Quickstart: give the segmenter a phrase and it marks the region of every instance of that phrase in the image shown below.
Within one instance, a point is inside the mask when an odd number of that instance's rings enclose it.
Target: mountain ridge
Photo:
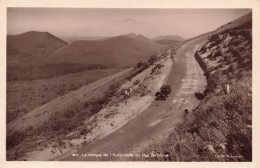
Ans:
[[[56,50],[66,45],[67,43],[59,38],[47,32],[28,31],[30,32],[23,33],[18,35],[7,35],[7,66],[24,65],[35,63],[42,60],[43,59]]]
[[[158,53],[158,51],[162,46],[146,40],[134,37],[130,37],[126,35],[121,35],[115,37],[109,38],[102,40],[95,41],[79,40],[71,43],[50,55],[49,59],[55,62],[81,62],[93,64],[102,62],[102,64],[106,64],[120,66],[132,66],[141,61],[147,61],[148,57],[154,54]]]
[[[173,40],[180,41],[184,41],[185,39],[177,35],[161,35],[163,36],[158,36],[152,39],[153,41],[166,40]]]

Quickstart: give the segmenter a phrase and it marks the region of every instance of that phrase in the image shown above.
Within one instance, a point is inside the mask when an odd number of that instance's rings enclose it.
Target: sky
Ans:
[[[123,8],[119,9],[77,8],[8,8],[7,13],[7,31],[8,35],[12,35],[19,34],[30,31],[35,31],[48,32],[61,38],[86,37],[108,37],[131,33],[141,34],[149,38],[154,38],[161,35],[177,35],[186,38],[192,37],[214,30],[220,26],[236,19],[250,12],[250,9],[137,9]]]

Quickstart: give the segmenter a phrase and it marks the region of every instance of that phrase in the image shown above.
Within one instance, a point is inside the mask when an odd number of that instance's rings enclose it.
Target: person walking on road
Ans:
[[[132,88],[130,88],[129,91],[128,95],[129,95],[130,98],[132,93]]]
[[[125,98],[125,105],[127,102],[128,92],[125,88],[124,94]]]

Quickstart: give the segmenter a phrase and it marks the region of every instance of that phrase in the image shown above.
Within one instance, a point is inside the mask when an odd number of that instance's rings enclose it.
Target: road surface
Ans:
[[[131,154],[135,155],[150,144],[167,138],[177,124],[183,121],[185,109],[194,109],[200,101],[195,98],[194,94],[203,92],[206,86],[206,79],[200,67],[193,56],[195,52],[205,37],[203,37],[187,43],[178,49],[171,73],[166,83],[170,85],[173,91],[165,101],[153,101],[151,105],[145,110],[119,129],[109,135],[104,137],[85,146],[75,153],[62,160],[77,161],[98,161],[102,160],[107,161],[120,160],[118,161],[127,160],[136,160]],[[123,153],[125,157],[121,157]]]

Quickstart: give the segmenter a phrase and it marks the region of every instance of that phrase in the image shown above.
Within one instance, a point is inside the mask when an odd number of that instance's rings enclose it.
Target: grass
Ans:
[[[42,139],[49,144],[55,144],[59,146],[57,143],[59,138],[63,140],[72,138],[67,136],[70,132],[79,131],[79,135],[85,135],[90,132],[93,126],[85,126],[84,123],[87,119],[94,115],[104,108],[113,96],[121,96],[121,94],[118,90],[121,85],[126,82],[130,79],[135,75],[147,68],[147,62],[138,68],[133,69],[130,73],[115,80],[109,84],[104,94],[100,97],[93,98],[86,102],[80,102],[76,103],[68,109],[61,114],[53,114],[48,121],[41,126],[37,128],[29,128],[25,131],[17,133],[12,134],[8,134],[7,139],[7,150],[8,148],[7,157],[8,160],[16,160],[23,156],[24,150],[23,146],[26,146],[26,143],[30,142],[30,148],[25,149],[29,151],[32,150],[31,146],[40,147],[37,145],[37,141]],[[61,94],[65,94],[75,87],[80,87],[82,83],[90,83],[90,79],[94,79],[101,78],[114,73],[120,70],[117,69],[108,69],[104,70],[100,70],[94,74],[91,70],[92,74],[87,75],[86,73],[77,74],[79,76],[74,76],[75,74],[69,76],[63,76],[63,78],[52,80],[54,79],[48,79],[49,81],[44,80],[44,83],[38,81],[26,81],[32,85],[21,84],[23,81],[16,82],[16,86],[26,86],[26,89],[20,89],[14,93],[18,94],[24,90],[25,92],[29,90],[33,92],[41,91],[37,98],[50,98],[48,93],[54,92],[53,89],[59,91],[55,94],[58,98]],[[22,113],[12,116],[13,113],[8,113],[9,118],[13,119],[22,115]],[[12,85],[10,85],[15,83],[9,83],[10,90]],[[30,102],[25,101],[28,107]],[[81,81],[85,76],[86,80]],[[15,149],[16,154],[12,153]],[[29,97],[33,97],[33,95],[28,95]],[[78,79],[73,81],[73,78]],[[52,83],[54,86],[50,87]],[[33,86],[32,82],[35,82]],[[14,85],[12,88],[16,88]],[[39,88],[35,88],[36,85]],[[25,114],[28,111],[24,111]]]
[[[7,136],[7,160],[15,160],[22,156],[23,156],[25,143],[31,143],[30,147],[26,150],[32,150],[31,146],[39,147],[36,142],[39,140],[43,140],[49,144],[53,144],[60,146],[57,142],[64,143],[59,140],[71,139],[67,135],[72,132],[78,131],[79,137],[88,133],[91,132],[93,126],[87,126],[83,124],[87,119],[96,114],[108,104],[113,97],[119,97],[123,94],[118,90],[122,84],[132,79],[136,75],[140,73],[150,66],[152,64],[148,62],[144,63],[138,63],[136,67],[129,73],[115,80],[111,83],[109,83],[107,88],[101,97],[92,98],[91,100],[87,101],[78,102],[65,111],[59,114],[53,113],[49,120],[41,126],[37,128],[28,128],[25,132],[15,133]],[[37,95],[33,102],[37,101],[37,99],[44,99],[46,102],[51,99],[51,94],[54,93],[54,96],[58,97],[69,92],[69,91],[82,86],[82,85],[90,83],[91,78],[94,81],[98,79],[114,73],[118,71],[118,69],[107,69],[94,72],[95,70],[87,72],[88,74],[81,72],[81,73],[66,75],[62,77],[53,79],[33,81],[20,81],[8,83],[9,99],[8,103],[11,104],[11,100],[21,101],[21,98],[14,99],[16,95],[20,94],[22,92],[28,95],[28,97],[32,99],[34,95]],[[17,111],[7,113],[9,122],[29,111],[29,107],[33,108],[29,101],[24,100],[24,112],[16,114]],[[24,87],[14,92],[13,91],[17,86]],[[15,150],[16,150],[16,155],[9,151]],[[40,105],[38,104],[34,104],[34,108]],[[136,85],[140,83],[137,79]],[[114,115],[112,113],[105,116]],[[12,116],[15,112],[16,116]],[[17,106],[19,111],[19,106]],[[10,108],[9,110],[14,110]]]
[[[101,69],[107,69],[108,67],[104,65],[96,64],[92,64],[88,65],[76,63],[58,63],[54,64],[44,64],[40,65],[22,66],[7,67],[7,81],[9,82],[21,80],[29,80],[46,79],[64,75],[68,74],[77,73],[85,71]]]
[[[7,150],[15,149],[18,155],[12,155],[9,151],[7,154],[7,160],[15,160],[19,157],[23,156],[24,151],[22,142],[23,143],[30,142],[30,147],[26,150],[32,149],[31,146],[37,146],[37,140],[42,139],[50,144],[57,144],[62,138],[62,141],[70,138],[66,136],[72,132],[78,130],[80,135],[85,135],[90,132],[91,132],[92,126],[87,126],[83,123],[89,118],[99,112],[106,104],[115,94],[119,94],[117,92],[121,83],[125,81],[125,77],[120,80],[115,80],[109,87],[102,97],[97,98],[87,102],[80,102],[75,104],[61,114],[54,113],[46,123],[41,126],[37,128],[31,127],[24,131],[23,132],[17,131],[11,134],[7,134]],[[21,144],[22,146],[19,146]]]
[[[45,79],[29,81],[25,81],[7,82],[7,122],[11,122],[16,118],[23,115],[37,107],[46,103],[56,98],[68,93],[81,87],[89,84],[105,77],[113,74],[120,71],[120,69],[105,69],[101,70],[95,70],[77,73],[73,74],[63,75],[64,76],[49,79]]]

